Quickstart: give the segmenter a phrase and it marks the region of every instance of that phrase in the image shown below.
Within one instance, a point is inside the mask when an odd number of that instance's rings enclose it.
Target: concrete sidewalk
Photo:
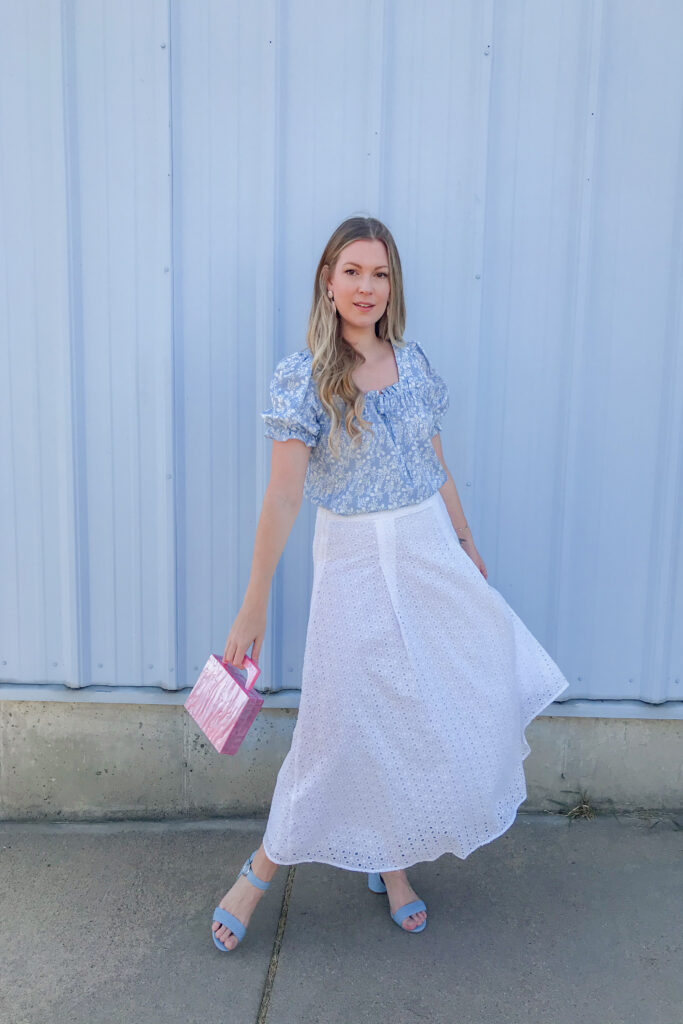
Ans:
[[[243,942],[233,952],[219,953],[209,936],[212,912],[249,853],[259,844],[266,821],[146,822],[87,824],[0,824],[0,1024],[193,1024],[202,1020],[218,1024],[402,1024],[425,1021],[472,1024],[683,1024],[683,831],[676,816],[649,817],[613,816],[584,820],[520,813],[511,830],[462,861],[451,855],[409,868],[410,881],[428,908],[428,927],[418,935],[405,934],[389,919],[387,897],[369,892],[366,875],[315,863],[280,869],[254,914]]]

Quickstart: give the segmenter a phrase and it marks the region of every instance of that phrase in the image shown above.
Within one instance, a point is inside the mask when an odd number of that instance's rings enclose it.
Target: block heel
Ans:
[[[373,892],[380,893],[386,893],[386,886],[383,881],[380,873],[368,873],[368,886]]]

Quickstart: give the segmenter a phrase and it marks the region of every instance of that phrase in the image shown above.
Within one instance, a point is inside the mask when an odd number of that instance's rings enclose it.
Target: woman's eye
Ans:
[[[352,274],[356,271],[352,268],[347,268],[344,273],[350,274],[348,273]],[[385,272],[379,272],[378,276],[383,277],[388,277],[388,274]]]

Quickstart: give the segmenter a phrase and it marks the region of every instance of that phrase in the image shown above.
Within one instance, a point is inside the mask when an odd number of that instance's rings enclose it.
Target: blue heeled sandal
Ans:
[[[246,933],[246,926],[229,912],[217,905],[213,914],[213,920],[229,928],[237,938],[237,946]],[[269,888],[270,882],[265,882],[257,877],[251,868],[251,863],[257,850],[255,850],[247,859],[238,874],[237,879],[244,873],[249,881],[258,888],[265,891]],[[212,928],[211,933],[215,945],[221,952],[232,952],[216,937],[216,933]]]
[[[419,925],[413,929],[402,929],[402,922],[408,917],[420,911],[427,911],[424,901],[418,899],[400,907],[397,910],[391,917],[404,932],[413,933],[421,932],[426,927],[427,919]],[[386,893],[386,886],[382,879],[381,873],[370,872],[368,875],[368,886],[370,890],[376,893]]]

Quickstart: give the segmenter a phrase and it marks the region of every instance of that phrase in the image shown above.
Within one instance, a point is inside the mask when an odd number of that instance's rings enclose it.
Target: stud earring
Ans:
[[[332,300],[333,299],[333,295],[332,291],[328,289],[327,293],[328,297]]]

